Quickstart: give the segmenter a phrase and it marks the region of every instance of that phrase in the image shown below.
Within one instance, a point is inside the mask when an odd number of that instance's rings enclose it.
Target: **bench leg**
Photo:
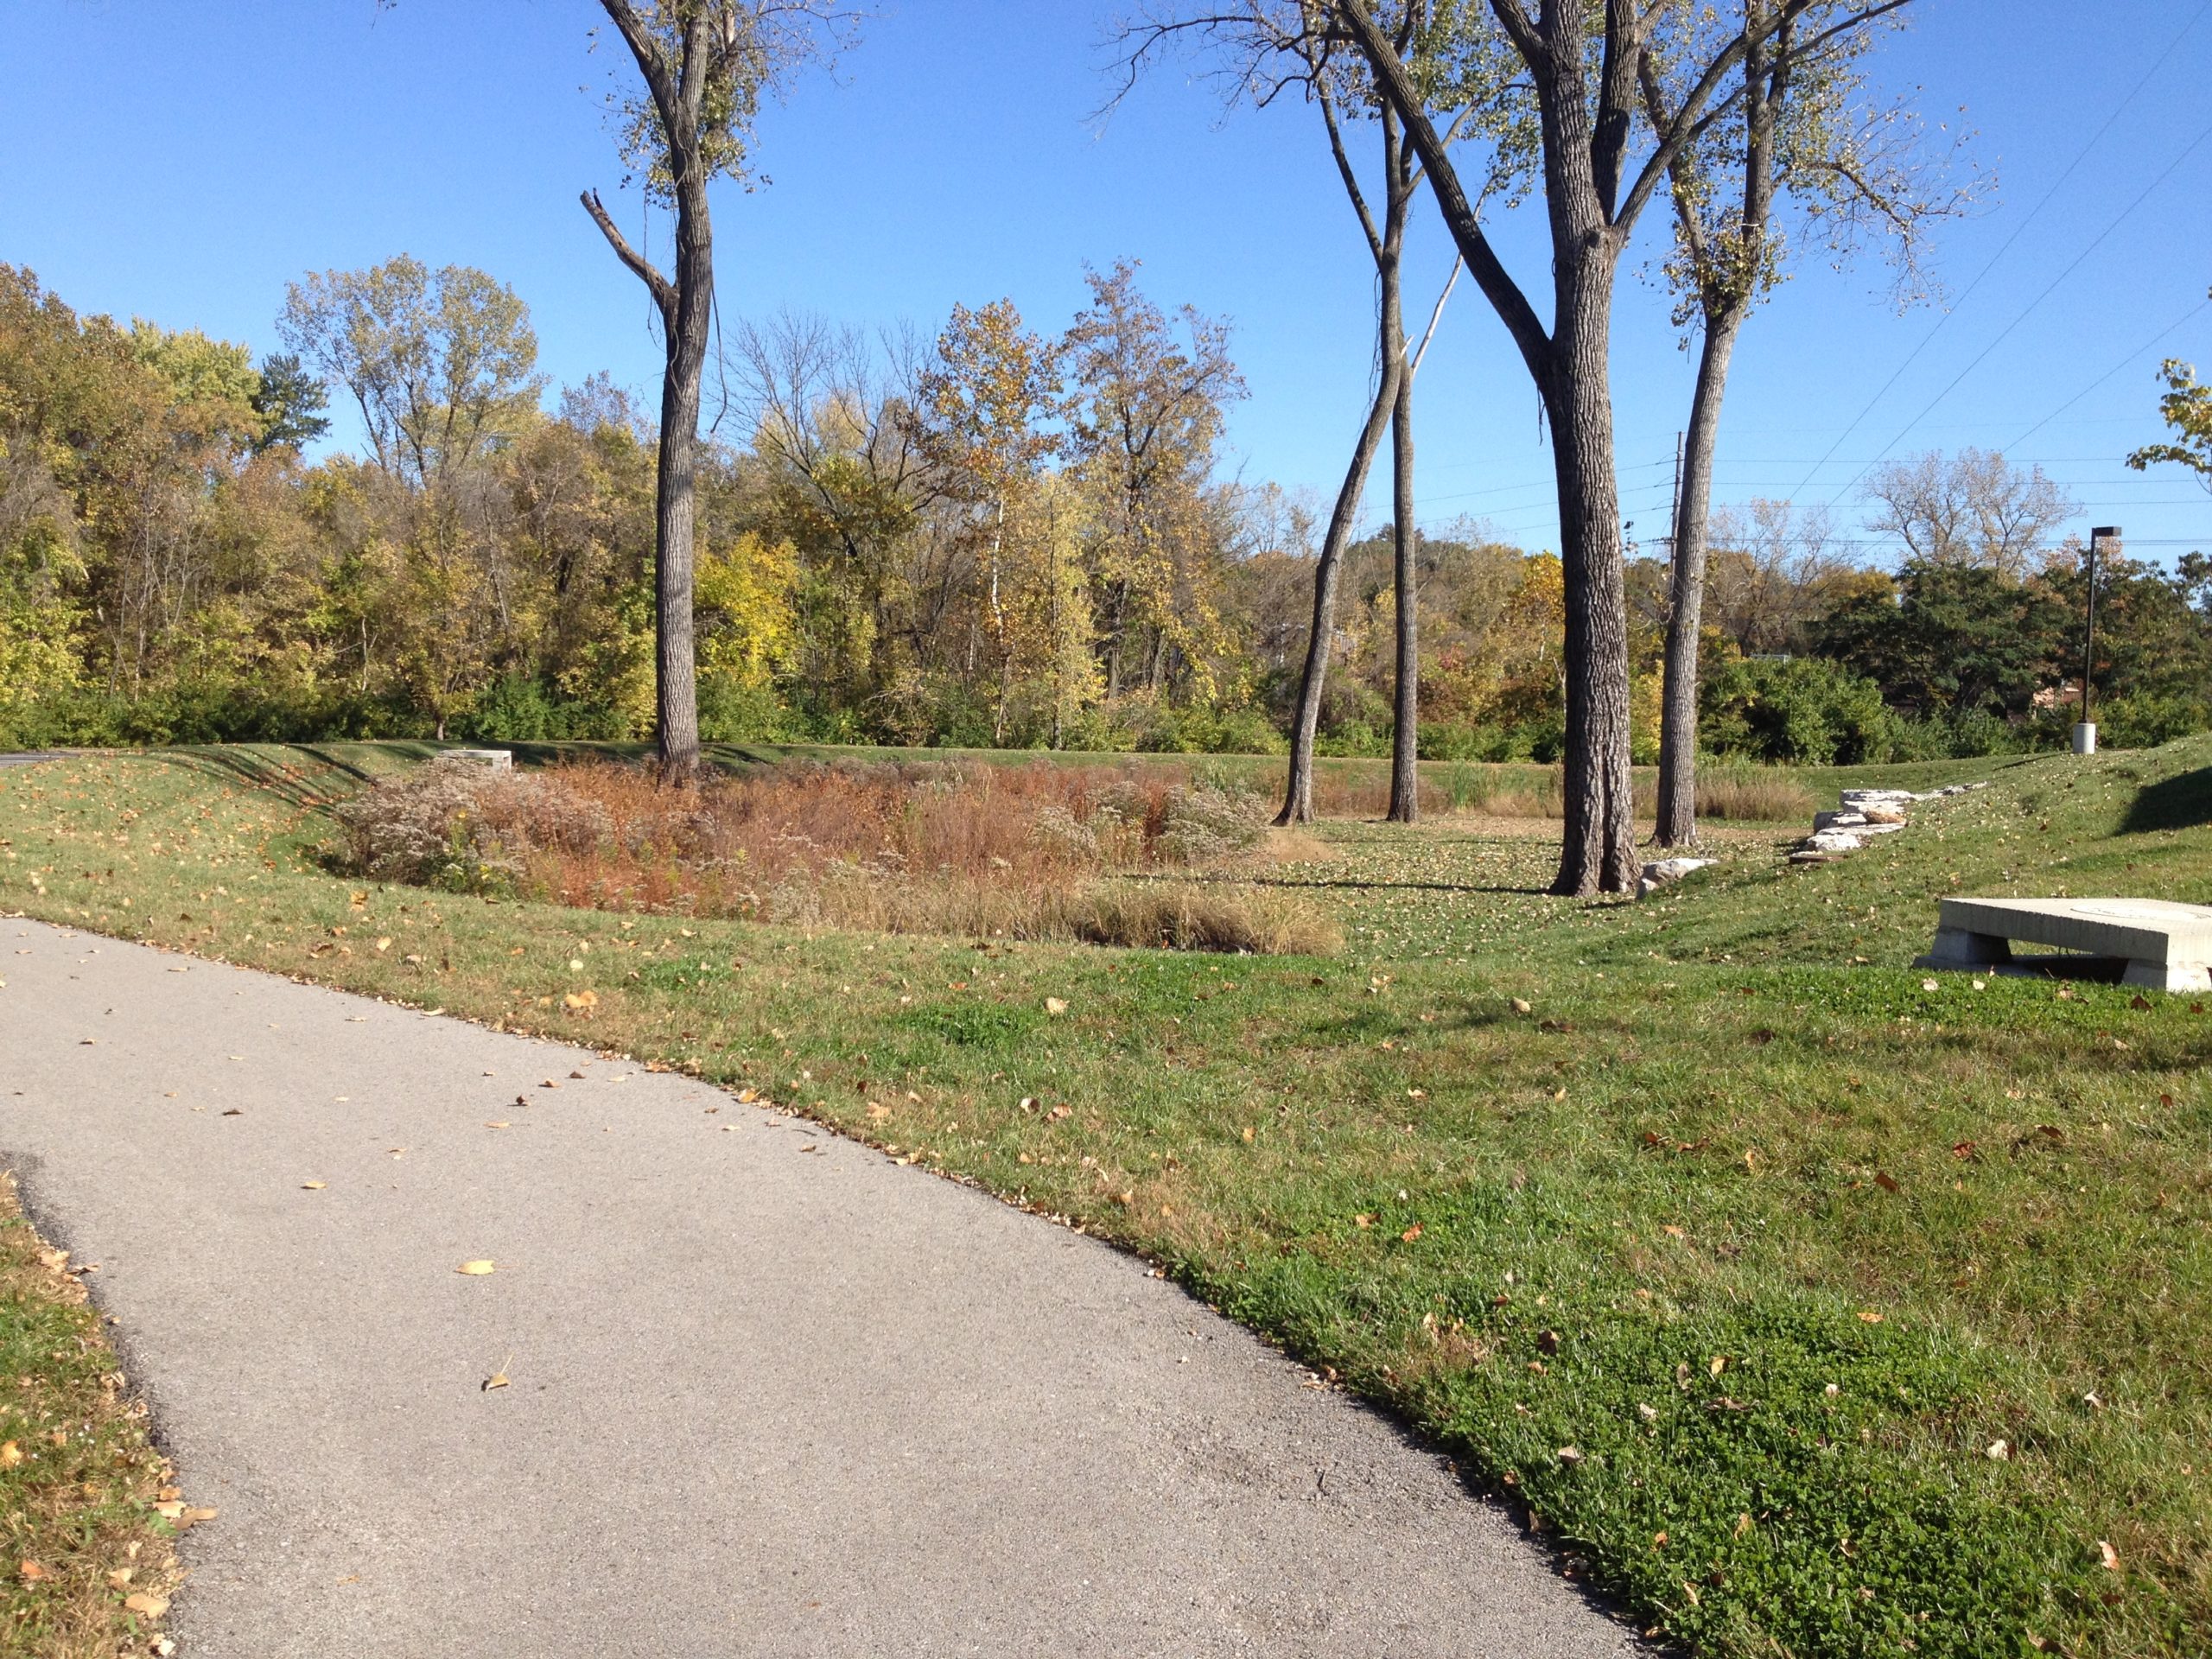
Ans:
[[[1942,969],[1951,968],[1963,969],[2001,965],[2012,960],[2010,942],[2003,937],[1979,934],[1955,928],[1939,927],[1930,950],[1916,963],[1916,967]]]
[[[2130,961],[2123,976],[2123,983],[2133,988],[2171,993],[2201,993],[2212,990],[2212,969],[2203,963]]]

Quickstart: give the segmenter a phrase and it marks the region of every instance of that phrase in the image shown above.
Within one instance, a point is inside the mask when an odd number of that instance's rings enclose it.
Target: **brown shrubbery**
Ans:
[[[1251,855],[1262,836],[1267,804],[1248,791],[1152,769],[944,763],[795,763],[667,790],[637,768],[576,764],[531,773],[498,773],[445,760],[381,783],[341,809],[343,865],[353,873],[461,891],[512,893],[584,907],[757,918],[796,925],[1274,952],[1333,950],[1337,934],[1300,899],[1221,877]]]

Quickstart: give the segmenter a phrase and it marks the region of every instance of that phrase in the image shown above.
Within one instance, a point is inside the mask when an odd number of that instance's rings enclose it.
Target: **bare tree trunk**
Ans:
[[[678,61],[671,62],[628,0],[601,0],[629,48],[652,94],[665,149],[669,185],[677,212],[675,277],[672,283],[630,246],[594,191],[584,192],[582,201],[619,257],[646,286],[663,319],[665,351],[656,500],[657,752],[664,781],[681,781],[694,773],[699,762],[693,607],[698,432],[703,365],[709,340],[714,293],[711,226],[707,188],[709,164],[700,143],[709,18],[704,7],[693,12],[683,23]]]
[[[1738,310],[1707,322],[1685,444],[1682,488],[1673,531],[1670,603],[1667,638],[1655,842],[1665,849],[1691,846],[1697,842],[1695,765],[1697,744],[1701,616],[1707,561],[1707,535],[1713,467],[1726,382],[1743,314]]]
[[[657,492],[657,748],[663,778],[680,781],[696,770],[699,761],[693,601],[696,511],[696,475],[703,364],[709,343],[713,291],[711,232],[703,178],[695,176],[678,193],[676,315],[670,328],[663,396]]]
[[[1383,353],[1383,372],[1377,394],[1357,444],[1316,564],[1313,611],[1293,734],[1286,800],[1274,822],[1284,825],[1311,822],[1314,745],[1334,627],[1334,613],[1342,556],[1350,541],[1366,483],[1397,396],[1398,383],[1403,371],[1402,358]]]
[[[1414,501],[1413,373],[1402,372],[1393,417],[1394,461],[1394,520],[1396,661],[1394,744],[1389,821],[1410,824],[1419,820],[1418,720],[1419,678],[1419,582],[1417,565],[1419,542]],[[1399,359],[1404,359],[1405,344],[1402,318],[1397,327]]]
[[[1602,256],[1561,276],[1557,366],[1544,391],[1554,429],[1566,607],[1566,741],[1563,841],[1560,869],[1551,891],[1561,897],[1633,892],[1641,872],[1633,814],[1624,563],[1607,355],[1614,261]]]

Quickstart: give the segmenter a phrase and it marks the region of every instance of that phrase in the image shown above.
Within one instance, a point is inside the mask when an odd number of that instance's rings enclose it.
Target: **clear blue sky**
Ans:
[[[621,62],[588,50],[590,0],[0,0],[10,83],[0,117],[0,260],[29,264],[78,308],[196,327],[268,350],[287,282],[309,269],[365,266],[399,251],[489,270],[528,301],[556,381],[604,369],[637,387],[658,377],[641,289],[613,260],[575,201],[581,188],[620,181],[596,98]],[[764,124],[769,189],[716,200],[720,295],[725,318],[797,306],[863,324],[906,319],[933,329],[953,303],[1013,296],[1036,327],[1058,328],[1082,301],[1082,263],[1141,257],[1149,292],[1230,318],[1253,396],[1234,416],[1230,467],[1328,496],[1360,413],[1370,354],[1370,269],[1309,110],[1224,112],[1217,92],[1171,67],[1102,124],[1112,0],[892,0],[836,82],[814,77]],[[1835,499],[1848,525],[1864,515],[1850,484],[1882,452],[1975,444],[2041,462],[2084,503],[2081,524],[2120,523],[2143,554],[2212,545],[2212,498],[2178,471],[2136,476],[2120,458],[2157,435],[2155,364],[2169,353],[2212,365],[2212,307],[2190,314],[2212,283],[2212,18],[2204,0],[1924,0],[1883,66],[1888,86],[1972,128],[2001,186],[1992,210],[1944,233],[1939,264],[1956,293],[2018,236],[1949,316],[1886,308],[1878,272],[1804,271],[1755,321],[1741,349],[1719,455],[1718,498]],[[1481,297],[1463,283],[1422,379],[1421,506],[1433,525],[1469,511],[1532,547],[1556,537],[1533,391]],[[1618,306],[1615,383],[1624,498],[1639,537],[1663,536],[1671,454],[1690,381],[1661,296],[1630,280]],[[1498,232],[1523,282],[1541,284],[1534,214]],[[1427,223],[1413,258],[1421,286],[1442,279],[1450,249]]]

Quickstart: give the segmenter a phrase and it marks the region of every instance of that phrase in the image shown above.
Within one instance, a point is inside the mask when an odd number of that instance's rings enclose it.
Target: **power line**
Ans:
[[[2205,0],[2127,94],[2113,106],[2104,121],[2067,167],[1958,296],[1839,436],[1816,467],[1827,461],[1910,368],[2064,185],[2124,111],[2151,81],[2212,6],[2212,0]],[[1802,489],[1810,483],[1810,474],[1797,488]]]
[[[2042,290],[1899,431],[1868,466],[1842,487],[1846,493],[1887,455],[1930,412],[1976,368],[2145,200],[2208,139],[2212,139],[2212,125],[2209,125]]]
[[[2014,440],[2006,448],[2014,448],[2100,387],[2150,349],[2212,304],[2212,297],[2197,302],[2189,310],[2120,359],[2104,373]]]

